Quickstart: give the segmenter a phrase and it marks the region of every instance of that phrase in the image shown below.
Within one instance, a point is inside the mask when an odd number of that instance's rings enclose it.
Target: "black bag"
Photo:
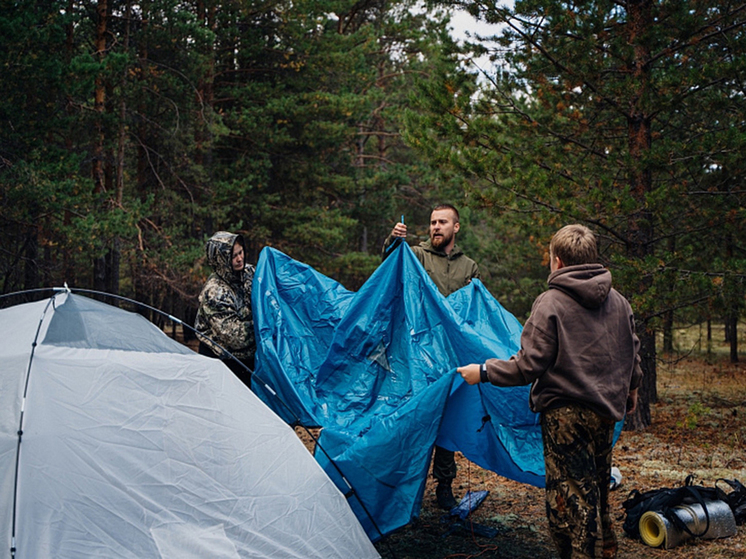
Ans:
[[[626,512],[626,518],[623,524],[624,531],[633,538],[640,538],[639,527],[639,521],[643,514],[649,511],[657,512],[663,515],[678,528],[694,537],[700,537],[709,531],[709,517],[704,500],[720,500],[728,502],[723,490],[716,487],[710,488],[692,485],[694,475],[688,475],[682,487],[650,490],[642,493],[636,490],[631,491],[627,499],[622,504]],[[699,503],[704,510],[706,518],[706,527],[700,534],[694,533],[673,513],[673,507],[684,504],[694,504]]]
[[[716,481],[716,488],[718,482],[725,482],[733,489],[728,494],[721,490],[723,495],[722,500],[726,501],[733,512],[737,526],[746,523],[746,487],[739,481],[735,479],[730,480],[721,478]]]

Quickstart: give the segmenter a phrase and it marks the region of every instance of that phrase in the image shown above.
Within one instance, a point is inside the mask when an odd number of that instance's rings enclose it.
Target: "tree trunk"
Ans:
[[[727,327],[726,329],[730,337],[729,343],[730,347],[730,363],[739,363],[738,354],[738,334],[737,330],[738,320],[738,312],[734,310],[731,310],[727,322]]]
[[[147,129],[144,119],[138,119],[136,135],[142,140],[136,143],[137,148],[136,155],[137,160],[136,165],[136,173],[135,184],[139,198],[143,201],[146,197],[148,192],[148,172],[150,168],[147,151],[144,145],[148,136]],[[142,36],[137,47],[137,58],[138,70],[136,80],[139,82],[144,82],[149,55],[148,44],[146,38],[150,32],[148,28],[151,15],[149,10],[150,2],[142,2],[140,8],[142,12],[141,16]],[[144,102],[140,101],[136,109],[139,115],[146,113],[144,106]]]
[[[107,0],[99,0],[97,7],[97,20],[95,44],[96,55],[97,59],[101,64],[95,80],[94,101],[94,110],[96,117],[96,132],[92,168],[92,176],[94,183],[94,192],[99,193],[105,191],[104,164],[104,117],[106,93],[103,71],[103,63],[106,51],[106,41],[108,10]]]
[[[674,330],[675,314],[673,308],[664,313],[663,318],[663,352],[669,354],[674,351]],[[666,274],[667,278],[667,289],[671,294],[670,300],[674,300],[676,287],[674,275]],[[671,255],[675,254],[676,248],[676,238],[672,236],[668,242],[668,251]]]
[[[362,234],[361,236],[360,251],[364,253],[367,253],[368,249],[368,230],[367,226],[363,226]]]
[[[740,313],[744,303],[744,292],[742,280],[736,275],[730,275],[726,277],[723,288],[725,297],[726,319],[725,329],[726,339],[730,346],[730,363],[738,363],[738,334],[737,327]],[[729,263],[734,263],[734,259],[736,255],[736,243],[733,234],[729,232],[724,236],[725,244],[725,252],[726,258]]]
[[[77,282],[75,259],[68,243],[64,245],[63,252],[63,283],[67,283],[67,285],[71,287],[76,286]],[[64,213],[63,222],[66,229],[69,227],[72,221],[72,212],[65,208]]]
[[[214,104],[215,55],[215,45],[209,45],[206,53],[207,63],[204,74],[200,78],[195,94],[196,109],[194,138],[195,142],[195,151],[194,158],[196,164],[209,166],[212,159],[212,138],[211,123]],[[206,29],[215,34],[217,30],[216,3],[211,2],[197,1],[197,16],[199,20]]]
[[[34,289],[39,287],[38,242],[38,231],[36,226],[28,226],[24,246],[24,255],[23,259],[24,265],[24,289]]]
[[[672,310],[665,312],[664,316],[663,325],[663,353],[673,353],[673,335],[674,313]]]
[[[106,291],[106,255],[94,258],[93,265],[94,280],[93,285],[94,290],[104,292]]]
[[[129,65],[124,66],[120,91],[121,98],[119,104],[119,126],[117,144],[117,151],[115,159],[115,193],[114,206],[122,209],[124,198],[124,187],[126,144],[127,139],[126,126],[126,119],[127,107],[125,94]],[[121,255],[121,239],[117,236],[113,239],[109,255],[107,284],[109,293],[118,295],[120,291],[119,287]],[[129,52],[130,36],[131,4],[128,0],[125,11],[125,28],[124,47],[125,51]]]
[[[106,191],[106,185],[104,165],[104,135],[105,83],[102,64],[95,79],[94,102],[94,110],[96,117],[95,127],[96,131],[94,142],[92,168],[92,176],[94,184],[94,193],[99,194]],[[108,18],[108,5],[107,0],[99,0],[97,7],[97,20],[95,44],[96,56],[99,62],[103,63],[106,51],[106,38]],[[100,291],[106,291],[106,255],[94,256],[93,268],[94,276],[94,289]]]
[[[652,421],[650,404],[657,402],[656,371],[655,331],[644,328],[639,332],[641,346],[640,351],[641,365],[643,372],[643,377],[638,394],[638,406],[635,412],[627,417],[625,425],[625,430],[630,430],[634,431],[643,429],[651,425]],[[653,372],[651,375],[649,371]]]
[[[76,286],[77,282],[75,252],[67,241],[62,243],[62,272],[63,274],[62,283],[72,287]],[[69,63],[75,54],[75,26],[72,22],[67,24],[65,28],[66,32],[65,50],[66,52],[66,62]],[[64,230],[69,230],[73,219],[73,214],[67,207],[63,211],[63,218]],[[65,137],[65,147],[70,152],[74,151],[74,144],[72,134],[67,133]],[[70,14],[74,13],[74,0],[68,0],[67,5],[67,9]],[[67,115],[72,118],[74,110],[71,103],[66,104]]]
[[[48,215],[44,221],[46,226],[42,229],[43,251],[43,256],[42,260],[43,264],[41,274],[43,287],[51,287],[54,280],[54,274],[53,274],[56,261],[54,254],[56,251],[56,247],[53,247],[51,242],[48,242],[47,236],[47,232],[52,230],[49,224],[50,219]]]
[[[630,96],[630,105],[627,117],[629,150],[633,163],[629,176],[631,191],[637,202],[637,210],[628,216],[627,254],[630,258],[642,261],[651,253],[654,233],[652,213],[646,208],[646,196],[652,189],[652,171],[644,162],[652,147],[651,116],[647,109],[647,98],[649,94],[650,71],[650,48],[646,40],[646,34],[651,21],[651,0],[630,0],[627,4],[629,23],[629,43],[633,48],[633,58],[630,62],[629,72],[634,79]],[[638,430],[651,424],[650,405],[657,400],[656,385],[657,381],[656,362],[655,331],[648,326],[645,316],[637,318],[645,327],[638,332],[641,341],[640,356],[644,377],[639,392],[638,409],[627,422],[627,429]],[[651,278],[646,276],[638,285],[637,293],[642,294],[650,288]]]
[[[117,295],[120,293],[119,284],[121,257],[121,239],[117,236],[112,241],[112,245],[107,257],[107,273],[106,277],[107,285],[107,292]]]

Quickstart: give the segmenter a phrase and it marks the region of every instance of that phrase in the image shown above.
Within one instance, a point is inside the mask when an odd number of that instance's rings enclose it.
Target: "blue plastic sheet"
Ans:
[[[508,478],[542,487],[545,481],[539,417],[528,409],[529,387],[500,388],[489,385],[468,386],[455,371],[457,366],[496,357],[507,359],[518,350],[522,325],[494,299],[478,279],[446,298],[441,295],[407,244],[399,245],[357,293],[349,291],[335,281],[270,247],[262,250],[254,281],[253,304],[257,343],[256,375],[272,389],[256,381],[253,390],[288,423],[322,427],[316,459],[345,494],[354,494],[349,502],[373,542],[419,516],[433,444],[461,452],[472,462]]]

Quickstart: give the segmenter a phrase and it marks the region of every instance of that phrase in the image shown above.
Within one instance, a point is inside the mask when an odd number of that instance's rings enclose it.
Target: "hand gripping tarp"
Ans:
[[[316,458],[345,493],[345,477],[356,495],[349,501],[373,541],[410,521],[419,515],[433,444],[462,452],[472,462],[513,480],[543,487],[544,469],[539,419],[528,407],[529,387],[501,388],[490,385],[468,386],[456,372],[455,367],[495,357],[507,359],[518,350],[522,325],[496,301],[478,279],[446,298],[441,295],[406,243],[388,257],[358,292],[350,292],[333,280],[269,247],[260,254],[253,291],[253,308],[257,340],[257,376],[264,380],[287,406],[278,405],[278,399],[259,382],[253,388],[268,405],[289,422],[322,427]]]
[[[60,293],[52,299],[0,310],[0,556],[21,559],[70,558],[211,558],[232,559],[258,557],[310,559],[380,557],[343,496],[291,429],[242,384],[221,361],[202,356],[171,339],[143,317],[80,296]]]

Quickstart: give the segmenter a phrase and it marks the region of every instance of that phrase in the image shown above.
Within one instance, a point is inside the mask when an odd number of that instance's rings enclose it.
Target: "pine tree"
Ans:
[[[631,300],[638,319],[645,375],[640,408],[628,424],[638,428],[650,423],[649,403],[655,401],[656,357],[655,332],[665,311],[698,303],[718,286],[711,277],[744,273],[738,258],[712,258],[723,253],[721,233],[712,227],[718,216],[743,215],[744,201],[741,186],[746,168],[732,156],[743,152],[745,136],[731,125],[745,117],[743,89],[744,6],[730,2],[657,2],[653,0],[559,2],[546,0],[523,0],[510,9],[491,2],[458,2],[476,17],[505,26],[494,40],[479,43],[496,61],[495,73],[485,76],[478,92],[466,91],[470,103],[447,112],[451,159],[459,170],[479,178],[475,193],[484,206],[531,216],[524,228],[545,245],[552,231],[569,222],[587,223],[600,234],[603,259],[612,269],[616,286]],[[720,191],[717,207],[703,199],[713,188]],[[716,179],[727,168],[728,184]]]

